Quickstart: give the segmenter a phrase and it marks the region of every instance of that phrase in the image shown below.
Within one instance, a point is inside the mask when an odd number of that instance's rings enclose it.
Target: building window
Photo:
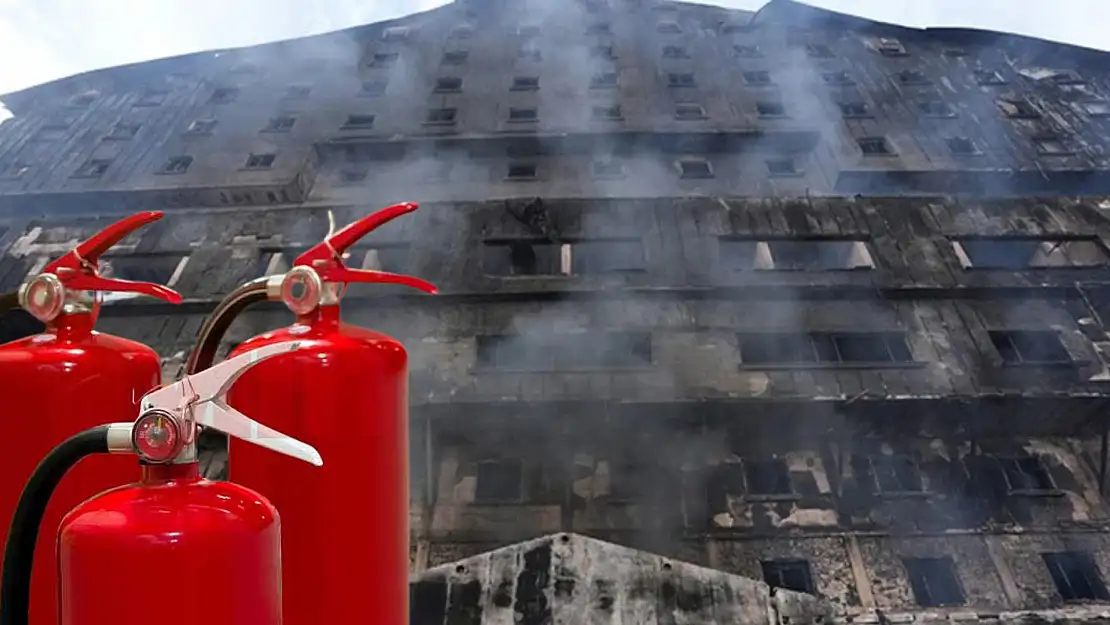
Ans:
[[[989,335],[993,345],[1001,357],[1004,363],[1013,365],[1024,364],[1048,364],[1071,363],[1072,358],[1060,340],[1059,335],[1054,331],[990,331]]]
[[[551,371],[581,369],[641,367],[651,365],[651,338],[649,333],[629,332],[582,331],[544,334],[497,336],[476,336],[477,362],[480,367],[503,370],[528,371]]]
[[[591,162],[591,170],[592,176],[596,179],[619,179],[624,177],[624,168],[622,162],[611,159],[599,159]]]
[[[161,106],[165,101],[169,94],[169,92],[165,90],[146,90],[135,102],[134,106],[139,107],[154,107]]]
[[[935,118],[950,118],[956,116],[954,108],[946,102],[941,100],[929,100],[917,102],[917,107],[919,111],[923,116]]]
[[[544,241],[518,240],[506,242],[488,242],[484,245],[482,265],[485,274],[501,277],[591,275],[615,273],[640,272],[647,268],[641,240],[635,239],[610,239],[559,243]]]
[[[362,83],[360,93],[361,97],[378,97],[384,95],[388,86],[388,82],[384,80],[376,80]]]
[[[461,91],[462,87],[462,78],[456,77],[439,77],[435,83],[434,92],[439,93],[452,93]]]
[[[1002,85],[1006,83],[1002,76],[996,71],[990,70],[974,70],[973,73],[974,78],[977,84],[984,86],[993,86]]]
[[[908,56],[908,53],[903,45],[898,39],[892,38],[880,38],[877,43],[876,48],[879,52],[885,56]]]
[[[744,366],[845,364],[878,366],[896,363],[914,363],[903,333],[891,332],[810,333],[806,334],[775,332],[765,332],[757,334],[739,334],[741,361]]]
[[[801,173],[798,169],[793,158],[780,158],[776,159],[770,159],[765,162],[770,176],[775,177],[791,177],[796,176]]]
[[[263,128],[263,132],[278,133],[282,133],[291,131],[296,122],[296,118],[291,116],[281,116],[279,117],[271,118],[265,127]]]
[[[882,454],[868,458],[868,463],[874,482],[875,493],[883,494],[922,493],[924,489],[922,478],[917,465],[910,457],[903,455],[890,455]]]
[[[697,104],[684,103],[676,105],[674,115],[677,120],[687,121],[702,120],[706,118],[705,112],[703,107]]]
[[[469,51],[452,51],[448,52],[445,52],[442,58],[442,64],[444,65],[457,66],[465,64],[467,62],[469,55]]]
[[[213,119],[199,119],[193,121],[187,129],[186,132],[190,134],[199,135],[207,135],[212,133],[218,122]]]
[[[1013,495],[1051,493],[1056,491],[1056,487],[1050,475],[1040,458],[1036,456],[1026,456],[1014,458],[996,458],[1002,468],[1008,487],[1008,493]]]
[[[623,120],[621,106],[593,106],[591,114],[593,119],[607,121],[618,121]]]
[[[1096,563],[1089,553],[1081,552],[1059,552],[1057,553],[1044,553],[1042,556],[1060,596],[1066,602],[1090,600],[1105,601],[1110,600],[1110,596],[1104,583]]]
[[[823,44],[806,44],[806,52],[809,57],[814,58],[832,58],[834,54],[830,46]]]
[[[591,46],[589,53],[591,59],[615,60],[617,57],[614,47],[610,45],[599,45],[597,46]]]
[[[980,155],[981,153],[974,141],[966,137],[950,137],[946,139],[946,143],[950,151],[953,155],[965,156]]]
[[[225,88],[219,88],[214,91],[209,101],[212,104],[227,104],[235,102],[238,98],[240,91],[238,88],[227,87]]]
[[[779,459],[770,460],[744,460],[743,464],[746,487],[746,493],[751,496],[762,496],[793,495],[794,493],[788,469],[785,462]]]
[[[694,73],[673,73],[668,75],[668,86],[672,88],[685,88],[694,87],[696,84]]]
[[[1058,239],[1006,237],[1002,238],[977,237],[952,241],[953,248],[964,269],[972,268],[1017,270],[1030,269],[1100,267],[1107,264],[1107,253],[1101,242],[1094,238]]]
[[[848,118],[866,118],[871,117],[867,104],[862,102],[845,102],[839,104],[843,117]]]
[[[893,152],[885,138],[881,137],[865,137],[857,140],[859,146],[862,153],[869,156],[876,155],[891,155]]]
[[[120,122],[113,125],[108,135],[104,137],[107,140],[128,140],[134,138],[137,134],[141,127],[141,124]]]
[[[80,166],[75,173],[73,177],[82,178],[99,178],[105,174],[112,161],[109,159],[90,159]]]
[[[965,601],[964,594],[960,586],[952,559],[946,558],[904,558],[903,563],[907,572],[916,603],[923,607],[938,607],[963,605]]]
[[[454,108],[438,108],[427,111],[424,124],[428,125],[453,125],[456,121],[458,111]]]
[[[268,169],[272,167],[277,155],[268,153],[256,154],[252,153],[249,156],[245,164],[245,169]]]
[[[368,130],[374,127],[376,116],[371,114],[357,114],[353,115],[349,115],[341,128],[344,130]]]
[[[671,21],[662,21],[658,23],[656,28],[657,32],[664,34],[677,34],[682,32],[682,28],[677,22]]]
[[[761,58],[763,56],[759,47],[752,45],[734,45],[733,47],[734,55],[738,58]]]
[[[812,579],[810,563],[806,560],[774,560],[770,561],[760,561],[764,582],[773,588],[778,588],[816,595],[816,588]]]
[[[1053,136],[1035,138],[1034,143],[1039,153],[1043,155],[1067,155],[1072,153],[1066,142],[1058,137]]]
[[[538,62],[542,60],[542,54],[540,49],[536,43],[532,42],[528,42],[520,46],[517,53],[518,59],[534,62]]]
[[[771,77],[770,72],[766,71],[750,71],[742,73],[746,84],[753,86],[765,86],[773,84]]]
[[[409,29],[406,27],[390,27],[385,29],[382,34],[382,40],[388,42],[402,42],[408,39],[409,33]]]
[[[855,81],[847,71],[835,71],[831,72],[825,72],[821,74],[822,81],[827,85],[846,86],[854,85]]]
[[[501,503],[520,502],[523,498],[523,468],[521,460],[486,460],[478,463],[475,484],[475,503]]]
[[[516,91],[534,91],[539,89],[539,77],[514,77],[511,90]]]
[[[686,179],[709,179],[714,177],[713,171],[711,165],[707,160],[701,159],[683,159],[678,162],[681,178]]]
[[[784,117],[786,114],[784,104],[780,102],[759,102],[757,105],[757,111],[760,117]]]
[[[176,283],[176,279],[187,258],[179,255],[169,254],[117,254],[103,257],[100,262],[100,271],[106,277],[118,279],[161,284],[171,287]]]
[[[510,180],[535,180],[537,176],[537,172],[538,168],[536,164],[532,163],[510,163],[508,167],[507,178]]]
[[[536,108],[509,108],[508,122],[534,122],[538,121],[538,112]]]
[[[601,89],[616,88],[618,85],[618,74],[615,72],[605,72],[596,74],[591,78],[590,85],[590,89]]]
[[[289,100],[303,100],[309,98],[311,91],[311,86],[305,85],[289,85],[282,99]]]
[[[374,67],[389,67],[395,64],[399,57],[399,52],[380,52],[372,55],[370,65]]]
[[[761,241],[746,239],[721,238],[719,242],[720,262],[725,269],[733,271],[766,270],[820,271],[839,270],[870,270],[876,267],[866,242],[861,240],[825,239],[784,239]]]
[[[193,156],[181,155],[169,158],[160,169],[158,173],[165,174],[184,174],[189,168],[193,161]]]
[[[915,70],[904,70],[897,73],[896,76],[897,82],[902,85],[909,86],[918,86],[931,84],[931,82],[921,71]]]
[[[1092,117],[1106,117],[1110,116],[1110,102],[1104,101],[1091,101],[1089,102],[1085,102],[1080,105],[1085,113]]]

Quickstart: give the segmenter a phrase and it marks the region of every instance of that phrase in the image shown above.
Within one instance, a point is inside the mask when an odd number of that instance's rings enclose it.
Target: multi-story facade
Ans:
[[[16,117],[0,126],[0,289],[6,291],[103,223],[137,209],[164,209],[168,218],[123,242],[108,260],[115,275],[170,284],[188,298],[180,307],[129,299],[105,305],[101,328],[147,342],[164,354],[167,375],[176,376],[205,316],[236,284],[284,268],[292,254],[324,237],[330,211],[341,224],[394,201],[419,200],[422,210],[376,232],[352,252],[350,263],[421,275],[443,290],[435,298],[376,287],[352,287],[345,316],[404,339],[412,359],[412,564],[423,580],[414,586],[416,623],[498,621],[543,622],[559,604],[575,618],[678,622],[980,619],[1096,619],[1110,609],[1110,507],[1106,500],[1110,379],[1103,355],[1110,304],[1108,279],[1110,55],[999,34],[953,30],[920,31],[875,24],[777,0],[756,14],[654,0],[583,0],[565,3],[458,0],[434,11],[329,35],[93,72],[3,97]],[[287,321],[284,311],[263,307],[233,326],[228,345]],[[0,319],[4,339],[34,331],[26,316],[12,312]],[[586,535],[714,570],[667,563],[589,540]],[[740,577],[818,595],[814,604]],[[550,534],[561,536],[483,555],[493,549]]]

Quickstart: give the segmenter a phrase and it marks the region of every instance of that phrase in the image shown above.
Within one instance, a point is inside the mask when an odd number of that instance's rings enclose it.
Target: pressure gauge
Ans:
[[[178,456],[183,446],[183,438],[180,425],[175,417],[166,411],[154,410],[145,413],[135,423],[132,430],[132,441],[135,451],[143,461],[155,464],[167,464]]]
[[[59,278],[53,274],[45,273],[37,276],[20,287],[19,294],[19,300],[22,307],[39,321],[46,323],[53,321],[61,313],[65,303],[65,287]]]

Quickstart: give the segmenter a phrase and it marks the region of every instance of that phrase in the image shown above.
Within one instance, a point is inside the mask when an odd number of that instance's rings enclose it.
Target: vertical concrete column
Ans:
[[[1002,554],[1002,547],[999,536],[984,535],[983,538],[987,552],[999,577],[1003,591],[1012,609],[1020,609],[1022,605],[1022,595],[1015,582],[1013,574]]]

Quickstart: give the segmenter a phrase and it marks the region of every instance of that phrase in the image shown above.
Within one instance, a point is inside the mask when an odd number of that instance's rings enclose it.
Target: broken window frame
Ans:
[[[789,466],[783,458],[752,459],[744,457],[741,461],[744,484],[744,499],[750,501],[772,501],[795,500],[799,498],[792,479]],[[774,472],[773,479],[776,483],[770,490],[756,490],[756,482],[763,481],[754,479],[754,474],[762,470]]]
[[[967,605],[967,596],[960,581],[955,561],[950,557],[936,557],[932,558],[901,558],[915,602],[922,607],[951,607]]]
[[[142,123],[116,122],[108,133],[102,138],[106,141],[127,141],[135,138],[142,127]]]
[[[287,115],[281,115],[270,118],[266,126],[260,131],[263,133],[277,133],[279,134],[291,132],[296,123],[297,119],[295,116]]]
[[[208,101],[209,104],[218,105],[224,105],[233,103],[237,101],[240,95],[240,89],[236,87],[219,87],[214,89]]]
[[[1110,600],[1110,595],[1097,562],[1090,553],[1081,551],[1043,552],[1042,558],[1054,583],[1057,593],[1065,603],[1072,603],[1097,601],[1104,602]],[[1086,591],[1078,587],[1087,586]]]
[[[178,175],[185,174],[194,162],[194,156],[182,154],[169,157],[159,169],[157,173],[163,175]]]
[[[956,157],[981,156],[983,153],[976,143],[972,138],[964,136],[945,137],[945,143],[950,154]],[[956,149],[958,148],[967,148],[965,149]]]
[[[888,157],[897,155],[889,141],[885,137],[877,136],[870,136],[866,137],[860,137],[855,140],[862,155],[866,157]],[[870,149],[878,146],[879,150]]]
[[[909,56],[908,52],[902,43],[896,38],[880,38],[876,41],[875,49],[882,55],[890,57],[896,57]]]
[[[185,134],[200,136],[206,136],[211,135],[218,124],[218,120],[211,118],[202,118],[198,119],[194,119],[189,126],[185,131]]]
[[[718,237],[718,261],[724,256],[725,246],[735,245],[745,252],[739,257],[750,256],[750,262],[725,265],[720,263],[725,271],[788,271],[794,272],[803,271],[873,271],[879,267],[869,239],[861,238],[835,238],[831,237],[811,238],[779,238],[757,239],[733,236]],[[869,264],[852,266],[836,267],[828,264],[799,267],[783,259],[776,263],[774,247],[783,244],[850,244],[854,247],[861,246]],[[759,266],[760,255],[764,253],[771,266]],[[850,255],[856,249],[846,249]]]
[[[642,238],[627,237],[622,238],[571,239],[558,242],[541,239],[490,239],[483,242],[483,275],[503,279],[526,278],[560,278],[638,273],[642,273],[648,270],[647,252]],[[486,260],[497,248],[505,248],[508,253],[512,254],[512,246],[528,245],[530,254],[538,262],[539,258],[533,248],[537,246],[554,248],[549,262],[545,264],[558,271],[555,273],[491,273]],[[630,258],[637,255],[639,260],[617,263],[617,268],[592,268],[589,250],[594,246],[619,246],[631,246],[625,251],[630,253]],[[512,270],[516,266],[510,261],[508,267]]]
[[[1064,494],[1057,486],[1054,479],[1040,455],[1006,456],[993,456],[1007,485],[1007,496],[1030,496],[1034,497],[1053,496],[1060,496]]]
[[[925,485],[924,476],[918,463],[908,454],[877,454],[866,457],[873,488],[872,493],[881,497],[919,497],[931,495]],[[892,483],[898,484],[896,488],[886,488]],[[906,489],[906,481],[913,483]]]
[[[103,177],[107,173],[114,161],[113,159],[105,158],[93,158],[87,160],[70,176],[74,178],[93,179],[98,179]]]
[[[737,334],[740,369],[761,370],[786,369],[868,369],[921,367],[923,362],[915,360],[906,331],[796,332],[773,330],[772,331],[742,332]],[[852,356],[845,353],[849,341],[866,341],[870,343],[864,350],[874,350],[881,347],[886,359],[846,359]]]
[[[997,271],[1091,270],[1103,268],[1110,264],[1110,252],[1100,238],[1088,236],[955,236],[949,238],[952,248],[964,270]],[[1013,263],[1009,264],[997,263],[985,258],[981,254],[973,253],[975,243],[1002,246],[1009,244],[1038,244],[1029,250],[1029,259],[1023,264]],[[1079,256],[1087,256],[1087,254],[1070,254],[1068,245],[1088,244],[1093,247],[1088,251],[1097,253],[1098,261],[1089,263],[1079,260]],[[1032,264],[1039,257],[1048,258],[1057,253],[1061,254],[1070,263],[1061,265],[1053,264]],[[976,257],[982,260],[985,264],[976,262]],[[1004,249],[992,250],[987,250],[1000,252]],[[997,256],[1010,256],[996,253]]]
[[[271,170],[276,162],[277,153],[251,153],[241,169],[252,171],[264,171]]]
[[[344,130],[372,130],[376,122],[376,114],[349,114],[346,120],[339,129]]]
[[[650,369],[654,364],[654,357],[651,332],[590,330],[559,332],[544,336],[533,334],[484,334],[475,336],[475,371],[493,373],[545,373],[624,370],[633,371]],[[511,356],[499,358],[499,352],[505,344],[510,344],[522,341],[527,352],[526,362],[520,362]],[[617,342],[623,342],[628,344],[592,352],[587,347],[597,348],[611,345]]]
[[[684,157],[677,160],[675,164],[679,171],[680,179],[685,180],[707,180],[716,178],[715,172],[712,164],[708,159],[695,157]]]
[[[519,459],[486,459],[478,461],[475,465],[475,485],[473,501],[474,505],[522,504],[526,501],[525,486],[525,472],[523,460]],[[482,467],[493,467],[500,470],[511,466],[519,480],[515,495],[505,495],[489,494],[483,497],[482,484]],[[509,480],[505,480],[506,485]]]
[[[803,559],[779,559],[774,560],[761,560],[760,564],[763,581],[770,587],[812,594],[817,594],[817,589],[812,572],[812,566],[809,560]],[[798,584],[787,583],[788,577],[802,582]]]
[[[1052,366],[1075,366],[1082,363],[1073,359],[1056,330],[989,330],[988,335],[995,350],[1001,359],[1004,367],[1031,366],[1035,367]],[[1030,352],[1041,351],[1059,354],[1059,358],[1045,359],[1026,359],[1020,344],[1025,344]],[[1039,342],[1045,349],[1039,350],[1032,345]]]

